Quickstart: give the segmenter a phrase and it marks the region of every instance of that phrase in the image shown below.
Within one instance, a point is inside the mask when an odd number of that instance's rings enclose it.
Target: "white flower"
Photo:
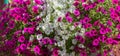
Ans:
[[[33,42],[32,41],[34,40],[34,36],[32,34],[29,39],[29,41]]]
[[[80,24],[77,26],[80,28],[83,26]]]
[[[45,32],[48,36],[49,35],[51,31],[49,30],[45,30]]]
[[[81,28],[81,32],[84,33],[85,33],[85,29],[83,28]]]
[[[79,44],[78,47],[82,48],[86,48],[85,47],[83,44]]]
[[[43,39],[41,38],[43,37],[42,34],[38,34],[37,36],[37,40]]]
[[[67,40],[68,40],[69,36],[67,35],[62,35],[62,39]]]
[[[54,38],[57,42],[60,41],[60,37],[56,36]]]
[[[65,40],[61,41],[56,44],[59,44],[57,45],[61,47],[65,45]]]
[[[70,28],[70,30],[74,30],[75,28],[76,27],[72,26],[68,28]]]
[[[75,44],[73,45],[77,44],[77,41],[75,39],[72,39],[72,44]]]
[[[75,52],[73,51],[71,54],[70,52],[70,56],[75,56]]]

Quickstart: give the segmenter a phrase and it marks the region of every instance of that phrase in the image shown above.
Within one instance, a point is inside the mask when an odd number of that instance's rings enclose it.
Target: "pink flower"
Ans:
[[[100,21],[98,20],[94,22],[93,25],[95,26],[99,26],[100,25]]]
[[[91,31],[87,31],[89,32],[85,32],[85,36],[91,38],[92,38],[92,36]]]
[[[79,9],[75,9],[73,13],[74,13],[75,16],[79,16],[80,14],[80,13]]]
[[[107,56],[108,52],[109,51],[105,50],[104,49],[103,56]]]
[[[24,32],[26,33],[33,34],[34,32],[34,27],[27,27],[29,28],[24,28]]]
[[[19,21],[23,18],[21,16],[17,15],[15,18],[16,21]]]
[[[25,44],[21,44],[20,47],[21,50],[25,50],[27,47],[27,45]]]
[[[110,17],[114,20],[116,20],[119,16],[117,13],[113,12],[114,13],[110,13]]]
[[[98,39],[94,39],[92,43],[94,46],[98,46],[100,41]]]
[[[106,31],[108,33],[112,32],[111,28],[108,28],[107,26]]]
[[[113,39],[111,38],[107,38],[106,41],[107,44],[112,44],[113,43]]]
[[[57,21],[60,22],[62,21],[62,17],[59,17]]]
[[[112,23],[109,19],[107,22],[107,25],[112,26]]]
[[[107,32],[105,28],[101,28],[100,30],[100,34],[106,34]]]
[[[85,40],[82,36],[78,35],[74,37],[76,38],[75,39],[81,42],[82,43],[86,42],[85,41]]]
[[[99,36],[98,39],[103,42],[105,42],[106,37],[102,35],[103,36]]]
[[[92,27],[92,24],[88,23],[87,23],[82,26],[86,29]]]
[[[54,48],[52,52],[52,55],[54,56],[58,56],[58,48]]]
[[[72,23],[73,19],[71,16],[67,16],[66,19],[69,23]]]
[[[74,22],[74,27],[78,27],[76,26],[80,25],[80,22]]]
[[[116,28],[119,30],[120,30],[120,24],[117,24]]]
[[[17,54],[20,53],[20,48],[18,46],[15,50],[16,55]]]
[[[15,21],[11,20],[8,24],[9,28],[12,29],[15,27]]]
[[[84,19],[82,21],[83,24],[85,24],[91,21],[92,20],[88,17],[84,17]]]
[[[120,6],[116,6],[116,8],[115,8],[118,13],[120,12]]]
[[[90,32],[92,37],[97,36],[97,34],[98,34],[96,29],[92,29]]]
[[[18,39],[18,41],[22,43],[23,42],[25,41],[25,37],[24,36],[20,36]]]
[[[73,5],[76,6],[77,6],[81,3],[78,1],[74,1]]]
[[[82,6],[86,11],[90,10],[90,9],[89,5],[85,4],[82,4]]]
[[[35,0],[35,3],[40,5],[44,3],[43,2],[42,0]]]
[[[119,35],[118,33],[117,38],[120,39],[120,34]]]
[[[98,2],[102,2],[102,3],[106,0],[98,0]]]
[[[87,1],[85,0],[81,0],[82,3]]]
[[[33,5],[32,10],[34,13],[38,13],[39,11],[39,7],[38,6],[34,6]]]
[[[87,56],[87,55],[86,51],[82,51],[81,53],[80,51],[80,56]]]
[[[35,46],[34,48],[34,52],[39,55],[40,55],[40,51],[41,51],[39,47],[40,46]]]
[[[53,39],[49,39],[48,42],[50,45],[54,44],[55,42],[55,40]]]
[[[117,40],[113,40],[113,43],[111,44],[118,44],[119,42]]]
[[[117,0],[112,0],[113,5],[114,4],[118,4],[119,1]]]
[[[109,10],[111,14],[113,12],[114,14],[115,10],[114,8],[110,8]]]

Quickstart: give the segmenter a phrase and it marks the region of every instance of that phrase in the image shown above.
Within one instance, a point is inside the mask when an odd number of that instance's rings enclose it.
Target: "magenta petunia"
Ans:
[[[117,0],[112,0],[112,4],[118,4],[119,1]]]
[[[120,5],[116,6],[115,10],[119,13],[120,11],[120,6],[118,6]]]
[[[103,42],[105,42],[106,36],[102,35],[103,36],[99,36],[98,39]]]
[[[47,36],[46,38],[42,38],[41,40],[42,44],[46,45],[47,44],[49,43],[49,38]]]
[[[26,33],[33,34],[34,32],[34,27],[26,27],[28,28],[24,28],[24,33]]]
[[[107,25],[112,26],[112,23],[109,19],[107,22]]]
[[[53,39],[49,39],[48,42],[50,45],[54,44],[55,42],[55,40]]]
[[[26,50],[27,46],[26,44],[21,44],[20,47],[21,50]]]
[[[82,6],[86,11],[90,10],[90,9],[89,5],[85,4],[82,4]]]
[[[92,26],[92,24],[91,23],[87,23],[82,26],[85,28],[85,29],[93,27]]]
[[[32,7],[32,10],[34,13],[38,13],[39,11],[39,7],[37,5]]]
[[[112,44],[113,43],[113,39],[112,38],[108,38],[104,41],[108,44]]]
[[[115,9],[116,8],[111,8],[110,7],[109,12],[112,13],[116,12]]]
[[[57,21],[60,22],[62,21],[62,17],[59,17]]]
[[[44,3],[42,0],[34,0],[35,2],[35,3],[40,5]]]
[[[120,39],[120,34],[119,35],[118,33],[117,38]]]
[[[108,33],[112,32],[112,29],[107,27],[106,30],[107,34]]]
[[[71,16],[67,16],[66,19],[69,23],[72,23],[73,19]]]
[[[117,40],[113,40],[113,43],[111,44],[118,44],[119,42]]]
[[[79,16],[80,14],[80,13],[79,9],[75,9],[73,13],[74,13],[75,16]]]
[[[87,56],[87,52],[86,51],[82,51],[81,53],[80,51],[80,56]]]
[[[111,12],[113,13],[110,13],[110,17],[114,20],[120,16],[115,12]]]
[[[94,22],[93,25],[94,26],[99,26],[100,25],[100,21],[98,20]]]
[[[105,28],[100,28],[100,34],[106,34],[107,32]]]
[[[16,21],[19,21],[23,18],[21,16],[17,15],[15,18]]]
[[[22,43],[23,42],[25,41],[25,37],[24,36],[20,36],[18,39],[18,41]]]
[[[87,1],[85,0],[81,0],[82,3]]]
[[[55,56],[59,56],[58,48],[54,48],[52,52],[52,55]]]
[[[100,41],[98,39],[94,39],[92,43],[92,45],[97,46],[99,45]]]
[[[15,27],[15,21],[11,20],[8,24],[8,26],[11,30],[12,29]]]
[[[109,51],[105,50],[104,49],[103,56],[107,56],[108,52]]]
[[[92,36],[91,31],[87,31],[89,32],[85,32],[85,36],[91,38],[92,38]]]
[[[120,30],[120,24],[117,24],[116,28],[119,30]]]
[[[98,0],[98,2],[102,2],[102,3],[106,1],[104,0]]]
[[[35,46],[34,49],[33,49],[36,54],[40,55],[40,53],[41,51],[39,46]]]
[[[82,24],[85,24],[91,21],[92,20],[88,17],[84,17],[82,21]]]
[[[16,55],[17,54],[21,52],[19,47],[18,46],[15,50]]]
[[[73,5],[76,6],[77,6],[81,3],[78,1],[74,1]]]
[[[96,35],[98,34],[96,29],[92,29],[90,32],[92,37],[94,36],[98,36]]]
[[[78,35],[74,37],[76,38],[75,39],[81,42],[82,43],[86,42],[85,41],[85,40],[82,36]]]
[[[74,22],[74,27],[78,27],[76,26],[80,25],[80,22]]]

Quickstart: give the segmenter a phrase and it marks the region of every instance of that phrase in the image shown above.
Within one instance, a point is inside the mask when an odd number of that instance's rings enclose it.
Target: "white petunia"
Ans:
[[[72,44],[75,44],[73,45],[77,44],[77,41],[75,39],[72,39]]]
[[[41,40],[43,36],[41,35],[43,34],[38,34],[37,36],[37,40]]]

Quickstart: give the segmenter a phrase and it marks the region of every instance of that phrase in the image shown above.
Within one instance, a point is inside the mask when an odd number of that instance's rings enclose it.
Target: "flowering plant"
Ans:
[[[54,0],[13,0],[12,2],[7,5],[6,6],[1,12],[0,19],[0,56],[5,56],[3,55],[10,56],[57,56],[105,56],[114,55],[110,53],[112,52],[111,45],[117,45],[119,44],[120,34],[119,32],[120,28],[120,23],[119,25],[120,19],[119,14],[120,10],[119,1],[117,0]]]

